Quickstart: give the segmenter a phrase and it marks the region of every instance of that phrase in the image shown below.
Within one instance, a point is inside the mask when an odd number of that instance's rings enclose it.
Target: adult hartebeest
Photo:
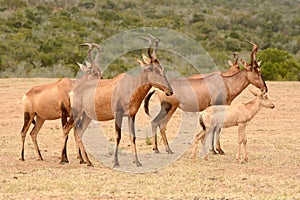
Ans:
[[[73,96],[72,111],[73,115],[64,128],[64,133],[67,135],[70,129],[75,125],[76,138],[81,152],[84,159],[87,163],[87,165],[92,165],[88,158],[79,135],[82,136],[92,119],[99,121],[115,120],[116,142],[114,157],[114,165],[115,167],[119,166],[118,155],[118,149],[121,138],[121,134],[122,120],[124,116],[128,116],[129,131],[133,155],[133,162],[138,166],[142,166],[138,159],[135,141],[136,140],[135,131],[135,117],[144,98],[152,86],[162,90],[167,97],[173,94],[172,89],[156,56],[158,41],[155,39],[156,46],[151,54],[152,41],[149,38],[149,44],[148,53],[150,60],[149,64],[144,61],[138,61],[140,65],[145,69],[134,77],[129,74],[125,73],[120,74],[114,78],[110,79],[93,80],[87,81],[75,87]],[[81,117],[80,123],[78,122]]]
[[[162,138],[165,148],[168,153],[172,153],[167,140],[165,130],[168,122],[175,111],[178,107],[184,111],[191,112],[199,112],[212,105],[230,105],[234,98],[239,95],[250,83],[263,91],[267,91],[267,87],[262,77],[259,65],[256,60],[256,53],[259,47],[252,42],[253,48],[251,54],[251,64],[244,63],[244,69],[233,75],[229,76],[225,76],[221,74],[215,74],[202,78],[177,78],[170,80],[171,87],[172,87],[175,94],[169,97],[158,91],[158,96],[161,103],[161,108],[159,113],[152,121],[153,150],[158,153],[156,129],[159,126]],[[149,114],[148,105],[150,99],[154,92],[150,92],[145,99],[144,106],[146,113]],[[222,154],[224,153],[219,144],[216,149]]]
[[[63,78],[52,84],[46,84],[32,87],[29,91],[26,92],[22,100],[24,116],[24,124],[21,133],[22,147],[21,156],[20,160],[24,161],[24,145],[27,132],[29,129],[32,122],[34,126],[30,133],[35,149],[38,155],[38,160],[43,160],[42,156],[39,149],[37,141],[37,136],[39,131],[46,120],[51,120],[60,119],[63,127],[66,123],[71,111],[69,94],[74,88],[75,81],[67,78]],[[99,74],[101,74],[98,67],[94,66],[98,61],[100,50],[98,45],[86,43],[82,45],[88,45],[89,47],[88,56],[91,63],[88,67],[79,65],[81,69],[86,73],[81,79],[91,79],[98,78]],[[91,51],[93,46],[97,48],[98,50],[97,54],[95,59],[93,60],[91,56]],[[68,158],[66,156],[61,158],[61,163],[68,162]],[[90,70],[89,68],[93,69],[94,71]],[[36,119],[33,118],[36,116]]]

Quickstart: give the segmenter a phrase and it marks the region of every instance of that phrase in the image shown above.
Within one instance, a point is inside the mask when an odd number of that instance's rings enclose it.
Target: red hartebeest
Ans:
[[[169,96],[173,94],[172,90],[156,55],[158,41],[155,39],[156,46],[151,55],[151,40],[149,40],[148,54],[150,59],[149,63],[138,61],[143,69],[137,76],[132,76],[129,74],[123,73],[111,79],[90,80],[76,86],[74,90],[72,105],[72,111],[73,115],[64,128],[64,131],[67,136],[70,129],[75,125],[75,131],[77,134],[76,139],[83,157],[86,161],[88,165],[92,165],[88,158],[81,140],[80,138],[88,126],[92,119],[99,121],[115,120],[116,144],[114,156],[114,165],[115,167],[119,166],[118,155],[118,149],[121,138],[121,134],[122,120],[124,116],[128,116],[129,130],[133,155],[134,155],[133,160],[137,166],[142,166],[138,159],[135,141],[136,140],[135,131],[135,117],[144,98],[152,86],[157,88],[163,91],[165,95]],[[80,123],[78,122],[81,117]]]
[[[250,83],[263,91],[267,91],[267,87],[264,80],[263,80],[259,65],[256,60],[256,53],[258,49],[257,45],[251,43],[253,47],[251,54],[251,64],[244,63],[245,69],[231,76],[225,76],[221,74],[215,74],[202,78],[176,78],[169,81],[174,92],[173,96],[166,96],[158,90],[158,96],[161,103],[161,109],[159,113],[152,121],[153,150],[158,154],[157,139],[156,131],[158,126],[159,127],[166,151],[172,153],[167,140],[165,130],[166,130],[166,126],[174,112],[178,107],[184,111],[191,112],[199,112],[212,105],[230,105],[234,98],[239,95]],[[155,91],[150,93],[149,93],[145,99],[144,106],[146,113],[149,114],[149,108],[148,110],[149,100]],[[223,151],[219,145],[219,151],[222,155]]]

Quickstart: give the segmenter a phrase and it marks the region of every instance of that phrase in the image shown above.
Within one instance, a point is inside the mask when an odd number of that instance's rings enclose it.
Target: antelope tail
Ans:
[[[201,126],[204,131],[206,130],[206,127],[203,120],[202,115],[200,115],[199,120],[199,122]]]
[[[144,100],[144,109],[146,113],[146,114],[150,116],[149,111],[149,103],[151,96],[157,91],[154,90],[148,94]]]

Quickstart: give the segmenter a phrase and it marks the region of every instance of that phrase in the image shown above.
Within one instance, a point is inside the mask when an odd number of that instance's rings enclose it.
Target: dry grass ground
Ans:
[[[23,122],[23,114],[21,110],[21,99],[23,95],[31,86],[44,83],[50,83],[56,81],[52,79],[0,79],[0,199],[122,199],[300,199],[300,122],[300,82],[268,82],[269,93],[277,107],[273,110],[264,108],[260,111],[247,128],[249,159],[248,164],[238,164],[235,158],[237,146],[237,128],[225,129],[221,136],[221,141],[226,154],[222,156],[210,156],[208,162],[198,159],[194,163],[189,159],[191,148],[186,151],[178,160],[154,172],[139,174],[128,173],[114,170],[100,163],[90,153],[89,155],[95,166],[91,168],[79,164],[76,158],[74,138],[71,133],[68,145],[69,164],[62,165],[58,164],[62,143],[62,133],[60,120],[46,121],[38,136],[38,140],[44,161],[37,161],[30,136],[27,134],[25,149],[25,162],[19,161],[21,147],[20,132]],[[170,140],[175,137],[170,133],[176,133],[181,120],[181,115],[179,110],[170,123],[167,130]],[[151,146],[147,146],[144,139],[137,141],[139,152],[151,152]],[[244,102],[253,97],[248,91],[244,91],[233,103]],[[143,109],[137,117],[137,123],[150,123],[149,117],[143,116]],[[112,122],[103,122],[102,127],[110,133],[114,130]],[[126,149],[130,143],[126,136],[121,140],[122,148]],[[161,156],[168,156],[163,150],[160,145]],[[153,96],[152,104],[158,100]],[[113,140],[113,134],[107,136]],[[189,136],[193,138],[194,134]]]

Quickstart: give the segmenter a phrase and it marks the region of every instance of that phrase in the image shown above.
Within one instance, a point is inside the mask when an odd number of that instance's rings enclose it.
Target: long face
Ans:
[[[260,89],[261,91],[266,92],[268,91],[267,85],[266,85],[265,81],[264,81],[261,73],[260,68],[253,68],[252,70],[248,70],[251,72],[248,74],[248,79],[250,83]]]
[[[159,89],[165,92],[166,95],[169,96],[173,94],[173,91],[164,73],[164,71],[159,62],[157,59],[154,59],[149,65],[145,66],[144,75],[145,75],[144,77],[148,80],[146,80],[150,85]]]
[[[271,102],[267,95],[268,94],[263,94],[265,95],[260,96],[262,106],[265,107],[273,109],[275,106],[273,102]]]

